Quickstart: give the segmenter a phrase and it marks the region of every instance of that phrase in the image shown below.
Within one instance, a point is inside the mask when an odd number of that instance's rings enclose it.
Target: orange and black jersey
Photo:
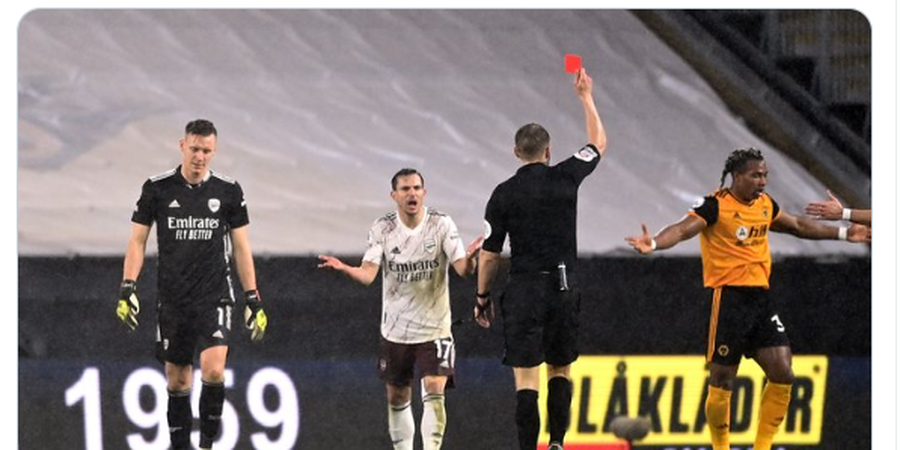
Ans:
[[[762,194],[759,198],[748,204],[741,202],[727,189],[720,189],[695,206],[689,214],[700,218],[705,221],[706,227],[701,233],[701,255],[703,263],[704,286],[714,288],[727,285],[732,286],[755,286],[768,288],[771,269],[771,257],[768,240],[768,233],[771,223],[780,215],[780,209],[775,201],[767,194]]]

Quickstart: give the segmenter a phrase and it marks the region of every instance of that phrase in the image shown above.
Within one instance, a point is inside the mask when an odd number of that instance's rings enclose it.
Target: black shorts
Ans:
[[[505,342],[503,364],[514,367],[533,367],[545,362],[555,366],[562,366],[570,364],[579,358],[578,347],[580,300],[580,293],[576,288],[566,291],[560,291],[558,282],[554,276],[543,274],[515,274],[510,276],[505,290],[500,300],[500,308],[504,326],[504,336]]]
[[[230,299],[223,299],[217,302],[207,302],[196,305],[172,305],[160,304],[158,312],[158,322],[156,352],[157,359],[163,363],[168,362],[183,366],[192,364],[195,356],[195,351],[200,352],[214,346],[228,346],[231,328],[234,302]]]
[[[414,375],[414,371],[417,367],[421,376],[448,376],[447,388],[451,388],[454,384],[453,380],[455,373],[455,344],[452,337],[416,344],[404,344],[391,342],[381,336],[379,348],[378,369],[379,378],[386,383],[394,386],[403,387],[410,386]]]
[[[710,303],[710,312],[708,319],[707,361],[729,366],[738,365],[742,356],[753,357],[759,349],[770,347],[789,346],[789,341],[776,307],[769,297],[768,290],[760,287],[746,287],[725,286],[711,290]]]

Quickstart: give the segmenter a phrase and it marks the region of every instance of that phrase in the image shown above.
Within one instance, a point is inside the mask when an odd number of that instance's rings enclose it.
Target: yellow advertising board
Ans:
[[[571,423],[566,438],[567,448],[601,448],[594,445],[618,441],[608,427],[616,416],[645,417],[651,422],[650,434],[639,443],[652,446],[709,444],[704,408],[706,397],[707,368],[704,356],[581,356],[572,367],[573,393]],[[825,356],[795,356],[793,362],[795,380],[788,412],[775,440],[779,445],[814,445],[820,442],[824,409],[828,360]],[[764,373],[753,360],[743,360],[732,393],[731,443],[735,445],[752,444],[757,427],[760,400],[765,381]],[[546,380],[542,379],[540,397],[542,424],[546,424]],[[544,428],[541,437],[541,443],[547,443],[549,436]],[[542,371],[542,378],[546,377],[546,371]]]

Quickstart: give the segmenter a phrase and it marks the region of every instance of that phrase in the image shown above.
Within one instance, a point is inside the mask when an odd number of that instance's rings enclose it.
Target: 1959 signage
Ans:
[[[235,448],[241,436],[241,424],[248,416],[265,431],[251,432],[248,438],[254,448],[279,449],[290,449],[295,447],[300,431],[300,408],[296,389],[292,380],[284,371],[273,367],[263,367],[250,376],[243,392],[230,391],[235,387],[235,377],[232,369],[227,369],[225,374],[227,395],[223,410],[221,432],[215,448]],[[122,404],[125,415],[134,426],[134,430],[126,435],[124,443],[108,443],[113,448],[129,448],[138,450],[167,449],[170,445],[166,415],[167,395],[165,376],[156,368],[142,367],[131,372],[125,379],[121,394]],[[65,405],[71,408],[82,408],[84,424],[84,448],[88,450],[100,450],[104,448],[102,419],[104,415],[102,405],[110,403],[101,401],[101,371],[96,367],[87,367],[83,371],[80,378],[65,390]],[[246,411],[238,411],[227,398],[242,395],[246,405]],[[192,408],[197,418],[200,389],[192,390]],[[193,386],[200,386],[200,371],[195,369]],[[194,431],[191,438],[196,449],[199,438],[199,431]],[[278,398],[272,398],[273,392]]]

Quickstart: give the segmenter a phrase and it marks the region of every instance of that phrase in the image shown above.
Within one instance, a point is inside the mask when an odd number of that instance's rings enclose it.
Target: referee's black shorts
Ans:
[[[708,290],[711,294],[709,298],[708,335],[706,350],[707,361],[731,366],[740,364],[742,356],[752,358],[759,349],[770,347],[789,346],[789,342],[784,325],[778,313],[777,305],[770,299],[767,289],[760,287],[724,286]]]
[[[556,367],[570,364],[578,358],[578,338],[579,330],[580,294],[576,287],[567,291],[560,291],[558,280],[552,274],[540,273],[530,274],[511,274],[504,293],[500,299],[501,313],[503,319],[505,342],[503,364],[514,367],[533,367],[545,362]],[[574,278],[570,277],[570,286],[574,282]]]

